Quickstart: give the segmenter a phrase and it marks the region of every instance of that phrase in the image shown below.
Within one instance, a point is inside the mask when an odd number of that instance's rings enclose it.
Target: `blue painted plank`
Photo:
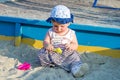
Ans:
[[[37,20],[33,19],[35,20],[29,19],[27,19],[15,17],[4,16],[0,16],[0,21],[10,22],[15,23],[21,23],[26,24],[37,25],[50,26],[52,25],[43,20]]]
[[[40,27],[36,26],[38,27],[35,26],[30,25],[32,26],[28,25],[30,26],[27,25],[23,25],[21,26],[22,28],[22,38],[29,38],[39,40],[43,40],[48,29],[49,28],[44,28],[44,26],[38,26]]]
[[[0,35],[9,36],[14,36],[15,32],[15,23],[5,22],[1,22],[0,20]]]
[[[93,46],[97,46],[109,48],[116,49],[120,49],[120,36],[112,36],[100,34],[91,33],[81,32],[76,32],[77,37],[78,41],[79,44],[82,45]]]
[[[80,30],[85,31],[91,32],[89,31],[93,32],[91,31],[95,32],[99,32],[104,33],[102,32],[107,33],[120,34],[120,28],[111,28],[100,26],[84,25],[74,24],[71,24],[70,28],[74,29],[75,30],[82,31]]]
[[[120,49],[120,42],[119,44],[120,38],[120,28],[108,28],[101,26],[84,25],[74,24],[72,24],[71,23],[70,28],[75,30],[76,32],[76,33],[78,40],[79,44],[83,45],[94,46],[98,46],[111,48],[115,48]],[[30,38],[39,40],[43,40],[47,31],[52,25],[46,22],[47,21],[39,20],[34,20],[18,18],[8,17],[3,17],[5,16],[1,17],[0,18],[0,35],[11,36],[18,36],[22,35],[22,38]],[[15,29],[16,25],[17,27],[17,32]]]
[[[15,30],[15,36],[21,36],[22,32],[21,28],[21,24],[20,23],[16,23]]]
[[[27,19],[12,17],[0,16],[0,21],[10,22],[11,24],[11,22],[16,23],[26,24],[31,25],[36,25],[43,26],[47,28],[53,25],[49,23],[48,23],[44,20],[35,20]],[[69,26],[73,29],[80,30],[95,31],[104,32],[113,33],[120,34],[120,28],[108,28],[103,26],[99,26],[87,25],[73,24],[72,24]]]

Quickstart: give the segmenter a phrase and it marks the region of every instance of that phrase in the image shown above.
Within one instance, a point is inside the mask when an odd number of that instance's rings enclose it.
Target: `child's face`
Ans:
[[[53,24],[53,30],[57,33],[61,33],[67,30],[69,25],[70,25],[70,23],[62,24],[58,23],[54,21],[52,22]]]

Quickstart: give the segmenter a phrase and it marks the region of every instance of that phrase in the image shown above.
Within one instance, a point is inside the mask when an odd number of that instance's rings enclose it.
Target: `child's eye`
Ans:
[[[57,27],[59,26],[55,26],[53,27]]]
[[[65,26],[60,26],[63,27]]]

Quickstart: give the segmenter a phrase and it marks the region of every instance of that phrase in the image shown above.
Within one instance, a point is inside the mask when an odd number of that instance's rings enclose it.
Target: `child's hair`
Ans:
[[[62,5],[58,5],[56,6],[52,9],[50,17],[45,21],[49,22],[53,21],[52,20],[57,22],[61,24],[65,24],[71,22],[73,22],[73,18],[74,18],[72,14],[71,15],[70,11],[66,6]]]

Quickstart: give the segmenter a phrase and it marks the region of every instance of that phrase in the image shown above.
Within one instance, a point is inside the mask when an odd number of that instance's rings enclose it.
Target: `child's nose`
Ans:
[[[58,27],[58,31],[61,31],[61,27]]]

